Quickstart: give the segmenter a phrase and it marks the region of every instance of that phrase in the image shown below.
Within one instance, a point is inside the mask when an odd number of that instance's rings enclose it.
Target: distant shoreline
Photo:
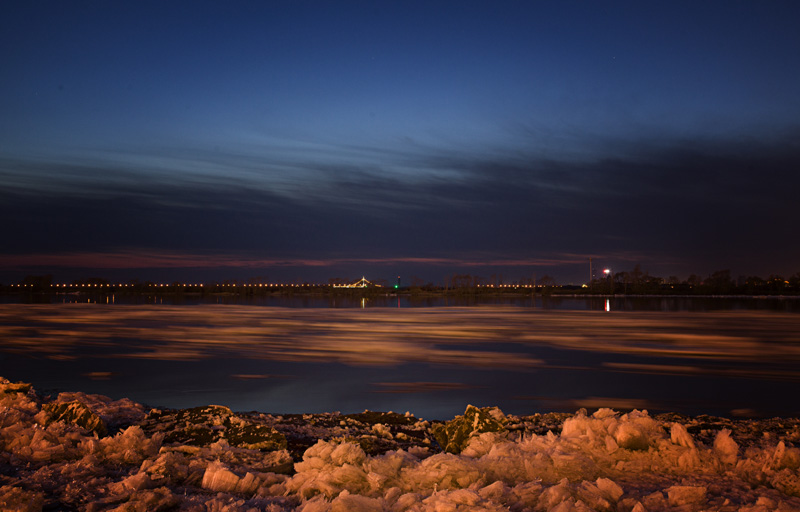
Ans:
[[[377,296],[394,297],[510,297],[607,298],[636,298],[729,299],[800,299],[800,293],[778,294],[716,293],[684,293],[665,290],[659,293],[594,293],[575,286],[539,287],[534,289],[520,286],[452,288],[401,288],[397,289],[386,287],[362,288],[335,288],[328,285],[285,285],[277,286],[239,285],[142,285],[105,284],[98,286],[82,286],[48,287],[13,285],[0,285],[0,295],[90,295],[121,294],[125,295],[196,296],[306,296],[323,297],[332,296],[355,297],[373,297]]]

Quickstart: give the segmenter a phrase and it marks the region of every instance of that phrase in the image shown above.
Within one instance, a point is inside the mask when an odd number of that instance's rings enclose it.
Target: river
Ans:
[[[224,404],[235,410],[280,413],[379,410],[411,413],[427,419],[446,419],[462,412],[467,405],[497,405],[507,413],[518,414],[603,407],[731,416],[800,416],[800,300],[773,298],[588,298],[496,297],[479,300],[466,298],[356,297],[119,296],[97,295],[54,295],[34,301],[6,298],[0,306],[0,376],[33,383],[38,390],[95,392],[116,398],[127,397],[154,407],[186,407],[209,404]]]

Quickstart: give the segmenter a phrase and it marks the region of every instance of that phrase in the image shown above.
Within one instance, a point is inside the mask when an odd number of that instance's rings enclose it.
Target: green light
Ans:
[[[399,286],[398,285],[394,285],[394,287],[396,290]]]

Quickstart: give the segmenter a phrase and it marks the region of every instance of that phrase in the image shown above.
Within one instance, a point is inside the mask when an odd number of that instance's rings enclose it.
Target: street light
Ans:
[[[608,285],[609,293],[609,294],[613,294],[613,286],[611,272],[612,272],[610,268],[606,268],[602,271],[606,277]]]

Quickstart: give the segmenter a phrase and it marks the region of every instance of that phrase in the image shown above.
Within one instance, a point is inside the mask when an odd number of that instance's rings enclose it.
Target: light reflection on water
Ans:
[[[466,404],[496,405],[514,414],[593,407],[644,408],[692,413],[798,415],[796,396],[800,390],[800,314],[756,310],[636,311],[615,308],[614,299],[602,299],[597,310],[549,309],[508,305],[404,308],[370,307],[359,298],[355,308],[297,308],[237,305],[6,304],[0,306],[0,376],[33,382],[37,387],[87,391],[129,397],[154,406],[183,407],[219,402],[235,409],[274,412],[304,412],[378,410],[409,410],[426,418],[446,418],[463,411]]]
[[[385,308],[466,307],[496,305],[504,305],[546,310],[667,311],[695,311],[746,310],[800,312],[800,297],[765,296],[761,297],[731,296],[712,297],[670,296],[599,296],[523,294],[495,295],[411,295],[407,294],[362,296],[357,294],[256,294],[252,295],[231,293],[205,294],[120,294],[97,292],[0,295],[0,303],[62,304],[175,305],[185,306],[206,304],[301,308]]]

